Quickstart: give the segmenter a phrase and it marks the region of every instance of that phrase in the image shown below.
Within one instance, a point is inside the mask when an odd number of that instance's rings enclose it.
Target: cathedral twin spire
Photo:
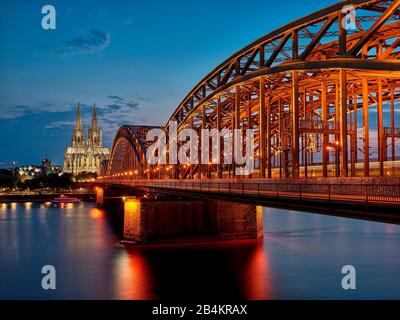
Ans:
[[[89,127],[87,144],[88,146],[101,147],[102,141],[102,133],[99,127],[98,129],[96,108],[96,104],[94,104],[92,118],[91,126]],[[75,127],[73,131],[72,142],[72,147],[85,147],[85,133],[83,128],[81,115],[80,108],[80,103],[78,103],[77,108],[76,116]]]
[[[92,121],[91,128],[93,129],[97,129],[95,130],[99,129],[97,127],[97,119],[96,108],[96,104],[94,104],[92,117]]]
[[[81,118],[80,107],[80,103],[78,103],[76,116],[75,129],[76,130],[83,130],[82,120]]]
[[[64,172],[70,173],[74,175],[77,175],[81,173],[95,173],[99,174],[102,166],[102,162],[109,159],[110,151],[107,147],[102,147],[102,133],[99,127],[97,118],[96,105],[93,108],[92,120],[87,132],[87,139],[85,139],[85,132],[82,119],[80,105],[78,102],[76,113],[76,118],[72,136],[72,145],[66,147],[64,162]]]

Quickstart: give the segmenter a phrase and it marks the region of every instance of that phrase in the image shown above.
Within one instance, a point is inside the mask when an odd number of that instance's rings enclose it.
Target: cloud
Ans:
[[[0,104],[0,119],[13,119],[21,117],[30,114],[51,113],[66,112],[73,110],[76,106],[72,104],[67,106],[63,105],[59,105],[47,103],[39,103],[35,105],[12,105]]]
[[[118,96],[114,95],[109,95],[108,98],[112,100],[114,100],[123,101],[124,99]]]
[[[112,105],[107,105],[106,107],[113,110],[118,110],[122,108],[124,106],[117,104],[110,104]]]
[[[1,113],[0,111],[0,120],[8,120],[17,118],[22,116],[26,114],[27,113],[23,110],[17,109],[13,109],[5,110],[3,109]]]
[[[113,141],[116,132],[121,125],[135,123],[144,124],[147,122],[137,118],[136,110],[140,109],[140,104],[136,101],[119,96],[109,94],[105,103],[97,104],[97,115],[99,124],[103,132],[103,134],[105,145],[110,145]],[[70,121],[62,119],[50,122],[46,125],[46,129],[53,130],[66,130],[70,134],[75,122],[75,111],[76,105],[70,105],[73,107],[69,108],[70,116],[74,119]],[[92,106],[84,103],[81,103],[82,118],[86,129],[90,123],[91,119]]]
[[[122,24],[127,25],[131,25],[134,21],[133,17],[129,17],[125,18],[122,22]]]
[[[47,127],[44,128],[49,129],[57,129],[62,128],[73,127],[75,123],[75,121],[55,121],[51,123],[45,126]]]
[[[81,55],[92,54],[104,51],[108,47],[110,43],[110,34],[97,30],[92,30],[88,35],[80,37],[75,38],[71,40],[65,41],[62,46],[56,47],[51,49],[54,53],[59,54],[63,56],[76,56]]]
[[[130,108],[135,110],[139,109],[139,104],[137,103],[127,103],[126,106]]]
[[[76,102],[72,103],[59,104],[47,103],[40,103],[33,105],[27,105],[23,104],[13,105],[0,104],[0,120],[4,120],[9,122],[14,121],[18,122],[25,121],[31,114],[44,120],[43,128],[47,130],[47,135],[67,135],[69,139],[75,122]],[[140,110],[141,104],[138,98],[132,99],[110,94],[106,98],[103,102],[97,104],[97,114],[100,127],[102,128],[105,145],[110,145],[113,141],[116,132],[121,125],[130,124],[147,124],[146,120],[139,118],[137,110]],[[93,106],[90,104],[80,102],[83,123],[86,130],[91,121],[92,110]]]
[[[138,110],[139,108],[139,103],[121,97],[116,95],[108,95],[108,99],[112,100],[113,103],[105,105],[103,108],[105,109],[118,110],[126,109]]]
[[[138,97],[137,100],[142,101],[150,102],[151,100],[147,98],[142,97]]]

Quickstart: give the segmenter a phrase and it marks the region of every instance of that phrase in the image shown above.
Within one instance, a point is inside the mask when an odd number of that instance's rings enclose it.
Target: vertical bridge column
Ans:
[[[352,90],[352,100],[353,112],[351,113],[352,125],[352,129],[353,133],[351,137],[351,148],[350,146],[351,154],[351,176],[354,177],[356,176],[356,165],[358,161],[357,152],[358,154],[358,129],[357,112],[358,108],[357,97],[354,92],[354,87]]]
[[[370,154],[369,135],[369,99],[368,82],[368,78],[363,77],[362,82],[362,89],[363,95],[362,93],[363,103],[363,115],[364,137],[364,147],[363,145],[364,153],[364,176],[369,178],[370,174],[370,157],[369,152]]]
[[[265,94],[265,81],[263,77],[260,78],[259,89],[259,147],[260,177],[265,179],[265,175],[266,153],[266,140],[265,136],[266,130],[266,125],[265,121],[266,121],[265,111],[266,107]]]
[[[396,148],[395,139],[395,98],[394,96],[395,94],[393,86],[390,91],[391,97],[391,135],[392,149],[392,161],[395,161],[396,157],[396,151],[395,146]]]
[[[291,108],[292,116],[292,178],[296,179],[300,179],[299,156],[299,88],[298,73],[294,71],[292,74],[292,104]]]
[[[378,149],[379,157],[378,155],[379,161],[379,174],[382,178],[384,175],[384,169],[385,153],[387,156],[387,151],[385,147],[384,138],[387,139],[384,137],[383,118],[383,107],[382,84],[382,80],[378,78],[378,93],[377,91],[378,99],[377,112],[378,134]]]
[[[267,176],[270,180],[272,177],[272,165],[271,140],[271,135],[272,131],[271,124],[271,97],[269,96],[266,102],[266,134],[267,140],[266,144],[267,160]]]
[[[340,152],[340,169],[341,167],[340,173],[341,177],[348,177],[348,158],[347,127],[347,78],[345,69],[339,69],[339,91],[340,99],[339,97],[340,109]]]
[[[299,109],[299,85],[298,74],[295,70],[292,73],[292,92],[291,101],[292,123],[292,179],[300,179],[300,160],[299,155],[300,151],[299,134],[299,116],[300,118]],[[299,47],[298,30],[293,30],[292,35],[292,57],[293,61],[299,60]]]
[[[223,160],[224,162],[223,155],[223,149],[222,151],[223,145],[223,139],[220,135],[222,127],[221,126],[221,97],[219,96],[217,100],[217,113],[216,122],[217,120],[216,126],[218,133],[218,150],[217,167],[217,175],[218,179],[221,179],[223,175]]]
[[[240,112],[241,104],[241,89],[239,85],[237,85],[235,89],[235,102],[233,116],[233,124],[232,126],[234,131],[233,132],[233,147],[232,168],[232,173],[233,177],[236,177],[236,156],[240,156],[241,150],[242,150],[242,146],[237,143],[241,139],[235,140],[237,139],[236,134],[236,130],[240,129],[241,117],[241,110]],[[243,139],[242,142],[243,144]]]
[[[321,102],[322,113],[323,131],[328,130],[328,114],[329,112],[327,100],[327,84],[328,83],[324,82],[322,83]],[[323,157],[323,177],[328,177],[328,173],[329,153],[328,147],[329,145],[329,138],[328,134],[324,131],[323,137],[323,151],[322,149]]]

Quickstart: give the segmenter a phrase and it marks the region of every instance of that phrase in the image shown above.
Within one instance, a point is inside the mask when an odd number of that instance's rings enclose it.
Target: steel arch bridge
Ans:
[[[234,54],[214,69],[193,88],[179,105],[168,121],[177,121],[179,131],[190,127],[198,132],[202,129],[256,129],[255,149],[257,167],[251,178],[279,178],[372,176],[398,175],[392,169],[396,164],[400,134],[398,112],[396,104],[400,97],[400,0],[384,1],[348,0],[333,5],[288,24],[262,37]],[[110,180],[126,176],[143,179],[211,178],[218,179],[235,176],[234,165],[221,163],[149,166],[145,160],[148,144],[144,138],[150,127],[134,127],[124,126],[119,130],[115,140],[106,176],[100,178]]]
[[[107,174],[112,175],[123,173],[124,176],[130,176],[143,177],[145,172],[147,169],[146,152],[150,143],[146,141],[146,136],[149,131],[153,129],[158,129],[161,127],[149,126],[131,126],[125,125],[120,128],[117,133],[115,139],[111,152],[110,160],[108,166]]]

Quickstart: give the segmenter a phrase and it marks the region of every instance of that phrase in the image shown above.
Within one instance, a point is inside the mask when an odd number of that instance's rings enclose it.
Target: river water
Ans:
[[[14,203],[0,205],[0,299],[170,299],[194,301],[212,299],[227,301],[233,299],[400,299],[400,226],[284,210],[264,208],[264,239],[260,241],[239,241],[199,244],[136,246],[125,246],[120,243],[104,212],[95,208],[93,204],[81,204],[58,207],[51,204]],[[41,270],[44,265],[53,265],[56,269],[56,290],[46,291],[41,288]],[[346,264],[356,267],[356,290],[346,291],[341,287],[342,277],[341,270]]]

